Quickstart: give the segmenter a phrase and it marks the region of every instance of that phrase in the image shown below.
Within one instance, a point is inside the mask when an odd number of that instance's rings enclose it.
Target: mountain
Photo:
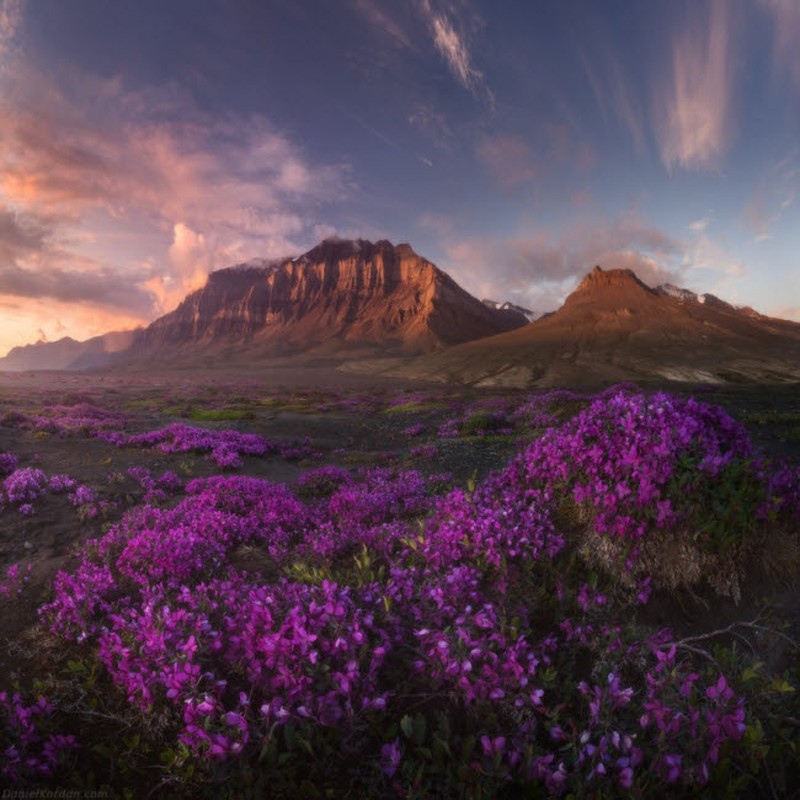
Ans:
[[[338,357],[345,355],[405,355],[431,352],[444,347],[514,329],[528,322],[521,313],[487,308],[432,263],[417,255],[408,244],[330,239],[299,257],[258,267],[244,265],[212,272],[205,286],[187,297],[175,310],[152,323],[136,339],[129,354],[137,360],[203,358],[206,362],[222,359],[229,367],[233,361],[291,356]]]
[[[520,314],[529,322],[533,321],[543,315],[539,312],[533,311],[524,307],[512,303],[507,301],[501,303],[490,299],[482,299],[482,303],[486,306],[495,310],[506,311],[516,314]]]
[[[12,348],[5,357],[0,358],[0,371],[57,370],[78,370],[87,368],[108,366],[116,361],[131,345],[136,335],[136,331],[108,332],[84,341],[78,341],[70,337],[65,337],[54,342],[41,342]]]
[[[391,372],[398,377],[487,385],[503,385],[516,387],[600,384],[623,380],[709,382],[779,382],[800,380],[800,324],[758,315],[750,309],[738,309],[710,295],[698,296],[677,287],[650,289],[631,270],[593,268],[558,310],[514,331],[452,348],[444,352],[412,360]]]
[[[527,317],[511,308],[491,309],[466,292],[432,263],[416,254],[408,244],[328,239],[297,258],[273,262],[252,262],[212,272],[205,286],[185,298],[176,309],[132,335],[124,347],[113,354],[113,361],[137,369],[157,363],[169,367],[246,367],[288,357],[298,360],[377,357],[421,354],[526,325]],[[0,362],[0,369],[72,369],[107,366],[112,357],[92,340],[83,343],[66,340],[16,349]]]

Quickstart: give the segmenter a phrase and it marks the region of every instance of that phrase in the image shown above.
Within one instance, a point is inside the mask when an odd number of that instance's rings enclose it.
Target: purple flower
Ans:
[[[382,746],[380,759],[382,772],[388,777],[394,776],[400,764],[402,757],[402,752],[399,737],[395,740]]]

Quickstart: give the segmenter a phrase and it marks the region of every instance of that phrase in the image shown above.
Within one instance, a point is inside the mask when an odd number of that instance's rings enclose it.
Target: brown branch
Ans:
[[[726,627],[695,636],[685,637],[684,639],[666,644],[664,647],[675,646],[684,646],[689,643],[705,641],[719,636],[730,635],[736,636],[736,628],[744,628],[758,632],[768,634],[784,640],[794,648],[800,647],[798,643],[786,634],[753,621],[754,622],[736,622],[732,623]]]

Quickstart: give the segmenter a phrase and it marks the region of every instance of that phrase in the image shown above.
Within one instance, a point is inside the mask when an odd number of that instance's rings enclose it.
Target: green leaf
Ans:
[[[413,725],[413,740],[418,746],[422,745],[425,740],[427,729],[427,724],[424,716],[418,713],[414,716]]]
[[[409,715],[404,715],[400,722],[400,727],[404,735],[408,738],[412,738],[414,729],[414,725],[412,717]]]
[[[296,742],[296,732],[294,726],[291,724],[286,724],[283,729],[284,738],[287,746],[287,750],[293,750]]]
[[[306,738],[302,737],[298,737],[298,743],[309,755],[313,757],[314,753],[313,752],[313,748],[310,742]]]
[[[103,757],[107,758],[111,758],[113,754],[113,749],[106,744],[101,742],[96,744],[92,747],[92,751]]]
[[[743,682],[748,682],[760,676],[760,672],[764,665],[764,662],[759,661],[750,666],[745,669],[742,675]]]

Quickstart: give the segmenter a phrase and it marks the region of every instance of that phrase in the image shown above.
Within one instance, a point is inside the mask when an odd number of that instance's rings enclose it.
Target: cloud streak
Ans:
[[[599,62],[605,65],[605,69],[598,69],[596,60],[591,60],[583,53],[581,59],[585,75],[604,120],[616,119],[627,130],[636,151],[641,154],[645,149],[644,115],[638,98],[627,79],[617,58],[610,47],[603,47]]]
[[[800,4],[794,0],[759,0],[760,6],[770,15],[773,25],[774,36],[773,45],[773,59],[777,72],[788,74],[800,90],[800,51],[797,44],[800,39]]]
[[[412,41],[402,25],[382,6],[378,0],[352,0],[354,7],[363,18],[375,29],[381,32],[398,47],[403,48],[413,49]]]
[[[800,188],[800,151],[796,149],[767,168],[754,189],[744,209],[744,218],[747,223],[756,233],[756,241],[765,241],[771,239],[773,229],[786,215],[786,210],[795,205]]]
[[[734,5],[726,0],[710,0],[707,14],[703,14],[696,5],[691,8],[684,27],[673,40],[671,64],[664,82],[654,94],[653,125],[659,145],[661,158],[667,169],[708,170],[714,169],[730,142],[733,123],[733,87],[736,69],[735,57],[737,28]]]
[[[467,35],[452,5],[446,9],[434,7],[431,0],[421,0],[420,7],[436,49],[451,73],[460,84],[478,98],[488,100],[493,106],[494,96],[485,83],[483,75],[474,65]]]

